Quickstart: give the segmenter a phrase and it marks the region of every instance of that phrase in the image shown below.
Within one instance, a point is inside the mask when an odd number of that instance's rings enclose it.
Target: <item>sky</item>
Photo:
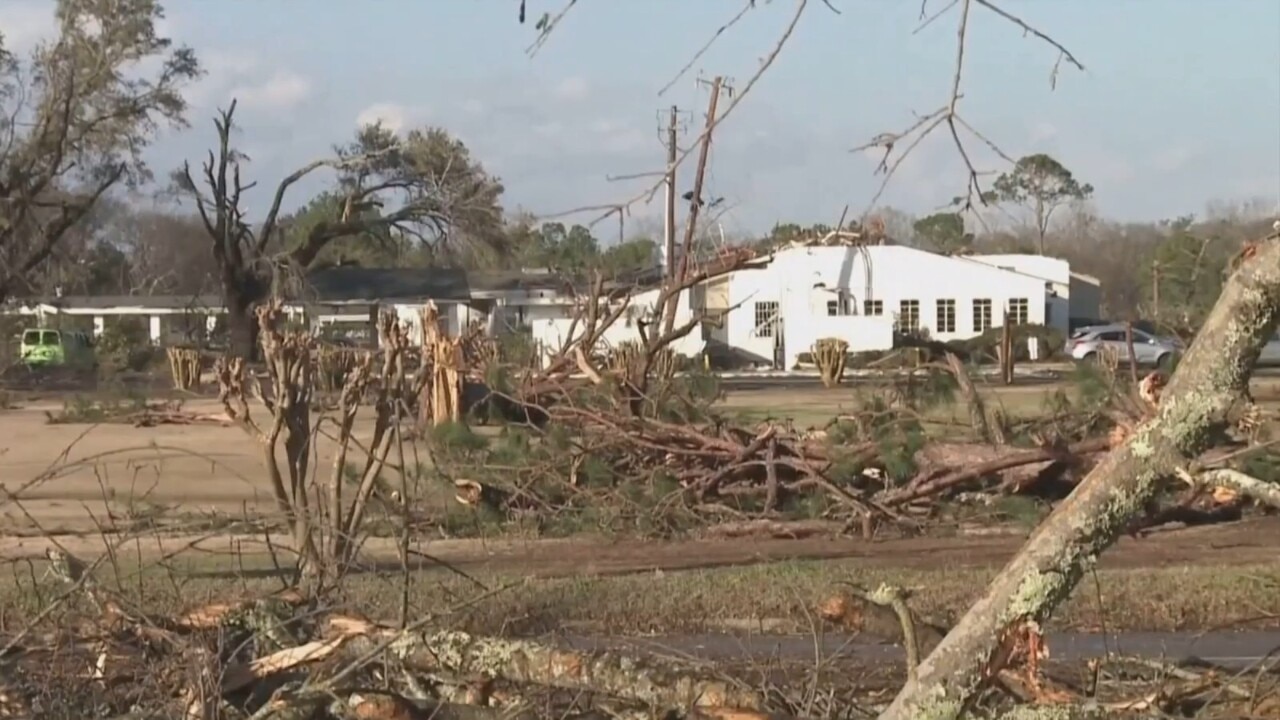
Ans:
[[[185,159],[199,160],[214,138],[211,119],[217,107],[239,98],[240,146],[252,160],[245,173],[265,186],[353,137],[357,124],[379,118],[395,129],[437,125],[458,136],[506,187],[505,206],[544,216],[628,199],[647,190],[656,179],[618,180],[616,176],[660,171],[666,161],[659,128],[670,105],[680,107],[686,146],[695,140],[704,118],[711,76],[725,75],[736,94],[723,97],[707,174],[707,196],[724,198],[723,229],[735,234],[764,232],[776,222],[835,223],[846,204],[854,216],[867,208],[880,185],[876,155],[850,150],[883,132],[898,132],[947,102],[956,63],[957,11],[952,10],[918,32],[920,3],[903,0],[829,0],[839,14],[812,0],[776,61],[744,95],[748,83],[790,22],[798,0],[761,0],[665,93],[659,92],[746,0],[579,0],[536,54],[528,54],[539,15],[559,12],[565,0],[527,0],[528,22],[518,24],[516,0],[167,0],[164,32],[195,49],[207,73],[191,90],[190,129],[162,136],[147,158],[161,178]],[[1280,206],[1280,3],[1275,0],[1005,0],[999,4],[1065,45],[1087,69],[1082,73],[1064,65],[1050,87],[1057,51],[979,5],[971,13],[962,79],[961,117],[1011,157],[1046,151],[1094,186],[1097,211],[1117,220],[1155,220],[1204,211],[1207,203],[1260,200]],[[878,201],[917,215],[932,213],[966,188],[964,165],[948,132],[938,132],[922,141],[902,165]],[[25,49],[53,32],[53,0],[0,0],[0,28],[10,49]],[[1005,170],[1009,166],[971,135],[961,135],[980,172]],[[661,195],[633,206],[628,222],[653,225],[662,212]],[[297,187],[288,204],[301,205],[330,178],[318,175]],[[694,156],[680,169],[680,192],[692,187]],[[597,214],[583,213],[564,219],[589,222]],[[945,0],[929,0],[930,11],[943,8]]]

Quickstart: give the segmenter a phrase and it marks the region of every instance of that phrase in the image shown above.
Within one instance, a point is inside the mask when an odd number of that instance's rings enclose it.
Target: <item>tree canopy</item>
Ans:
[[[41,266],[54,254],[58,245],[113,187],[140,185],[152,176],[142,156],[162,126],[184,126],[187,106],[182,91],[201,72],[193,51],[157,34],[157,24],[165,16],[157,0],[58,0],[55,10],[57,37],[39,44],[25,59],[6,51],[0,35],[0,135],[6,139],[0,146],[0,300],[19,290],[29,292]]]
[[[973,235],[965,231],[964,218],[958,213],[947,212],[934,214],[917,220],[913,226],[916,239],[924,248],[941,253],[959,253],[972,248],[974,239]]]
[[[199,179],[188,163],[174,177],[177,189],[192,199],[207,233],[228,310],[233,351],[246,356],[254,351],[256,331],[250,309],[280,283],[311,268],[332,245],[332,257],[346,252],[381,252],[403,257],[411,247],[430,260],[474,257],[508,251],[500,201],[504,186],[481,167],[463,143],[437,127],[414,130],[402,138],[380,124],[363,126],[351,143],[336,148],[333,156],[311,162],[286,176],[277,185],[264,218],[256,226],[247,218],[241,197],[251,185],[242,180],[243,157],[231,143],[236,105],[234,100],[215,122],[219,142],[200,168]],[[293,215],[282,214],[286,199],[296,182],[325,167],[337,173],[330,190]],[[346,240],[346,247],[333,245]]]
[[[1017,205],[1028,212],[1037,237],[1040,255],[1046,254],[1046,240],[1054,212],[1072,202],[1086,199],[1092,196],[1093,188],[1089,183],[1080,183],[1071,171],[1054,158],[1046,154],[1034,154],[1020,158],[1011,170],[1001,174],[993,184],[993,189],[984,196],[988,202]]]

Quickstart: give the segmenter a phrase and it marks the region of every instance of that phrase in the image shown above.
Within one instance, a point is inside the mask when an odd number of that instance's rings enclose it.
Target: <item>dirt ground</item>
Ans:
[[[104,546],[98,537],[74,537],[150,513],[195,520],[211,511],[228,517],[270,513],[274,510],[257,446],[237,427],[208,424],[138,428],[123,424],[47,424],[45,413],[62,410],[62,401],[51,398],[0,411],[0,485],[21,501],[0,499],[0,560],[41,555],[48,541],[39,536],[52,533],[71,551],[73,545],[90,554]],[[859,540],[695,541],[667,544],[588,538],[568,540],[473,540],[415,539],[420,551],[456,564],[484,565],[535,576],[624,573],[639,570],[725,566],[799,558],[858,558],[872,566],[927,567],[995,565],[1003,562],[1021,543],[1023,535],[911,539],[869,543]],[[1266,518],[1245,523],[1164,533],[1141,540],[1124,539],[1104,562],[1120,568],[1199,563],[1233,565],[1274,562],[1274,548],[1280,544],[1280,518]],[[782,416],[791,407],[831,417],[854,390],[781,387],[730,392],[726,405],[740,409],[765,407]],[[211,552],[225,552],[236,543],[245,553],[261,545],[261,538],[187,535],[146,538],[146,546],[160,553],[195,543]],[[1041,401],[1046,385],[997,391],[1001,402],[1030,409]],[[390,542],[373,539],[367,550],[373,562],[395,557]],[[183,408],[198,413],[217,413],[221,408],[212,400],[193,400]],[[321,440],[316,467],[330,468],[333,446]],[[1256,389],[1260,395],[1274,394],[1274,378]]]
[[[84,532],[145,515],[166,514],[188,516],[211,513],[228,516],[251,516],[272,513],[274,506],[259,446],[235,425],[210,423],[139,428],[123,423],[83,424],[49,424],[46,415],[64,409],[58,400],[23,403],[18,408],[0,411],[0,486],[21,499],[21,508],[7,502],[0,511],[0,534],[41,532],[54,533]],[[220,414],[223,408],[214,400],[200,399],[184,403],[183,410],[199,414]],[[335,445],[322,436],[318,442],[316,462],[327,472],[332,465]],[[368,431],[357,429],[356,440],[368,440]]]
[[[773,539],[697,539],[666,542],[621,539],[588,535],[567,539],[413,539],[417,570],[442,566],[518,577],[541,578],[624,575],[651,571],[673,571],[730,567],[796,560],[848,560],[867,570],[922,570],[995,568],[1005,563],[1025,541],[1025,533],[975,536],[926,537],[873,541],[849,538]],[[1140,539],[1124,537],[1098,562],[1101,569],[1257,566],[1276,562],[1275,548],[1280,545],[1280,517],[1262,517],[1222,525],[1161,530]],[[146,556],[186,554],[200,559],[206,569],[244,567],[244,556],[258,555],[265,559],[267,547],[262,536],[192,535],[149,536],[136,543],[121,543],[131,556],[135,551]],[[45,549],[55,545],[82,557],[94,557],[105,550],[104,540],[98,535],[0,537],[0,559],[43,558]],[[366,543],[363,556],[366,567],[400,569],[393,539],[372,538]],[[271,542],[279,547],[288,543],[282,535]]]

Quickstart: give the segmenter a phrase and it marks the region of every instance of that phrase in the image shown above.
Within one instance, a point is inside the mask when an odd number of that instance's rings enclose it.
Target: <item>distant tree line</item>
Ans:
[[[120,6],[87,0],[57,1],[58,35],[23,58],[5,51],[0,35],[0,134],[8,139],[0,153],[0,298],[44,294],[220,294],[231,309],[232,344],[246,351],[255,346],[251,305],[310,269],[338,264],[413,267],[440,265],[478,269],[549,268],[568,275],[622,274],[654,266],[660,240],[647,233],[605,243],[586,225],[537,221],[504,208],[504,185],[447,129],[427,126],[396,133],[380,125],[365,126],[330,155],[281,179],[251,178],[234,141],[235,104],[221,110],[208,157],[172,172],[167,189],[182,205],[140,200],[164,185],[141,158],[162,128],[187,126],[186,89],[202,72],[193,51],[157,34],[163,11],[157,0],[133,0]],[[1009,251],[1054,254],[1102,281],[1104,313],[1115,318],[1146,318],[1181,333],[1192,333],[1219,292],[1225,271],[1240,242],[1266,230],[1276,209],[1261,203],[1213,208],[1202,218],[1190,216],[1148,224],[1110,222],[1092,211],[1093,188],[1053,157],[1039,153],[1019,159],[983,196],[999,221],[981,225],[951,211],[918,218],[889,207],[846,225],[884,239],[946,253]],[[780,222],[763,236],[727,238],[699,231],[698,254],[714,253],[720,243],[750,244],[762,249],[833,230],[830,225]],[[305,175],[328,172],[328,188],[308,200],[297,197],[293,187]],[[272,202],[249,218],[240,194],[259,181]]]

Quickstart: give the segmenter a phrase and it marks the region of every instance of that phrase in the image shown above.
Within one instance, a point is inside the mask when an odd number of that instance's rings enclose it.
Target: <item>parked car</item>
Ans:
[[[1126,325],[1119,323],[1081,327],[1074,331],[1067,343],[1067,349],[1073,359],[1080,361],[1098,361],[1104,351],[1115,352],[1122,362],[1128,358],[1127,331]],[[1134,358],[1139,365],[1168,367],[1177,355],[1185,349],[1179,340],[1172,338],[1163,338],[1134,327],[1132,332]]]

